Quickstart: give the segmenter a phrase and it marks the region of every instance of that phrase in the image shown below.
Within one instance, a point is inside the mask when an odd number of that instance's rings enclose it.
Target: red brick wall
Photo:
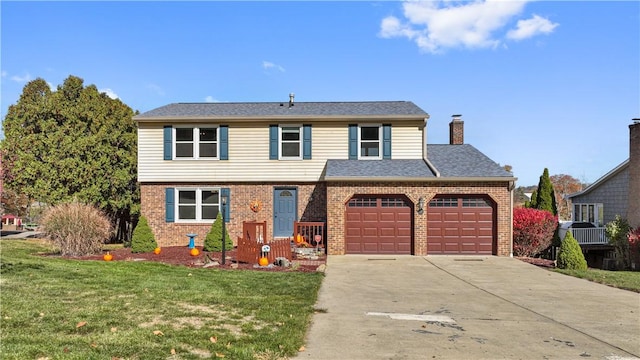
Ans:
[[[238,236],[242,236],[242,221],[267,221],[267,236],[271,238],[273,231],[273,193],[275,187],[289,187],[297,189],[298,201],[298,218],[302,221],[326,221],[326,188],[324,184],[218,184],[141,184],[141,213],[146,217],[160,247],[161,246],[179,246],[188,244],[187,233],[197,233],[196,245],[201,247],[207,234],[211,227],[211,223],[197,224],[175,223],[166,223],[165,218],[165,187],[225,187],[230,188],[231,199],[230,220],[226,225],[229,233],[235,244]],[[259,200],[262,204],[261,210],[256,213],[250,209],[249,205],[252,200]]]
[[[273,192],[275,187],[295,187],[298,192],[298,218],[302,221],[327,221],[328,253],[332,255],[340,255],[345,253],[344,235],[345,204],[354,194],[405,194],[413,203],[416,210],[419,197],[423,197],[425,201],[425,211],[421,215],[414,211],[414,255],[426,255],[427,243],[427,204],[436,194],[452,194],[489,195],[496,204],[497,218],[497,246],[494,253],[499,256],[511,256],[511,226],[512,220],[511,197],[507,182],[497,183],[492,182],[456,183],[339,183],[323,184],[315,184],[141,184],[142,214],[147,217],[150,226],[160,246],[180,246],[188,244],[187,233],[195,233],[199,235],[196,239],[196,245],[201,246],[212,224],[186,224],[165,222],[165,187],[207,186],[226,187],[231,188],[231,218],[227,226],[234,243],[241,234],[243,221],[267,221],[267,237],[271,237],[273,233]],[[248,206],[254,200],[262,201],[262,209],[256,214]]]
[[[372,183],[331,183],[327,186],[328,244],[328,254],[335,255],[345,254],[345,205],[352,196],[358,194],[405,194],[413,203],[416,210],[419,198],[423,196],[425,207],[423,214],[419,214],[414,210],[414,255],[427,255],[427,204],[436,194],[452,194],[489,195],[496,204],[497,232],[495,255],[502,256],[510,256],[512,252],[511,247],[512,233],[511,235],[512,223],[511,194],[508,188],[508,182],[497,183],[491,182],[457,183],[446,182],[436,183]]]

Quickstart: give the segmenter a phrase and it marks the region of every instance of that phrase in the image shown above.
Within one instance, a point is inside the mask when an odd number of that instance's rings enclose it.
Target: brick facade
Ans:
[[[231,191],[231,218],[227,225],[228,231],[234,241],[241,235],[242,221],[267,221],[267,237],[271,237],[273,233],[273,193],[275,188],[296,188],[298,193],[298,218],[302,221],[327,221],[327,253],[331,255],[345,255],[345,244],[344,240],[346,204],[351,197],[357,194],[403,194],[414,204],[414,236],[413,255],[427,255],[427,203],[438,194],[475,195],[487,195],[495,202],[496,222],[496,237],[494,245],[494,255],[503,256],[511,256],[511,229],[512,219],[511,196],[508,182],[485,182],[395,183],[352,183],[332,182],[327,185],[323,183],[312,184],[145,184],[141,186],[142,214],[146,216],[160,246],[179,246],[188,244],[187,233],[197,233],[196,245],[201,246],[211,224],[166,223],[165,218],[165,187],[211,186],[228,187]],[[257,214],[250,210],[249,203],[254,200],[259,200],[262,204],[262,208]],[[424,198],[425,210],[422,215],[415,211],[420,197]]]
[[[450,145],[457,145],[464,144],[464,121],[462,121],[460,115],[453,115],[453,120],[449,123],[450,129]]]
[[[488,195],[496,204],[496,228],[497,234],[494,246],[494,255],[503,256],[510,256],[512,252],[511,237],[512,221],[511,195],[508,182],[495,183],[491,182],[469,182],[457,183],[453,182],[431,183],[373,183],[331,183],[327,185],[328,245],[327,253],[331,255],[340,255],[345,254],[345,206],[349,199],[357,194],[402,194],[406,196],[414,203],[414,236],[413,255],[427,255],[427,215],[428,209],[426,205],[434,197],[439,194],[474,195]],[[415,211],[420,197],[424,197],[425,210],[422,215]]]
[[[179,184],[141,184],[141,209],[142,215],[146,216],[157,241],[160,246],[178,246],[188,244],[187,233],[199,234],[196,238],[196,245],[201,246],[207,234],[211,227],[211,223],[194,224],[186,223],[166,223],[165,218],[165,188],[172,187],[224,187],[230,189],[230,218],[226,225],[230,236],[235,242],[242,233],[242,221],[267,221],[267,236],[271,237],[273,233],[273,193],[275,188],[297,188],[298,204],[298,220],[303,221],[326,221],[326,188],[324,184],[275,184],[271,183],[241,184],[194,184],[183,183]],[[261,211],[253,212],[248,205],[255,200],[262,202]]]

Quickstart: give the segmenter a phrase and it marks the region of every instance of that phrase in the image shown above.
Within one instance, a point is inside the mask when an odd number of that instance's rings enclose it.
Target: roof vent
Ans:
[[[294,93],[290,93],[289,96],[289,107],[295,106],[294,105],[294,99],[295,95]]]

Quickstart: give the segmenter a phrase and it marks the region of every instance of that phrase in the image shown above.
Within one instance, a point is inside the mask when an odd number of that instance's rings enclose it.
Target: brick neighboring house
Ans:
[[[616,214],[627,218],[631,226],[640,227],[640,119],[633,119],[633,123],[629,125],[630,136],[629,141],[629,158],[614,168],[582,191],[569,195],[573,205],[573,212],[572,221],[589,222],[598,227],[602,227],[615,219]]]
[[[410,101],[344,102],[295,102],[291,94],[289,102],[233,103],[173,103],[134,117],[138,124],[138,178],[141,188],[141,209],[161,246],[187,245],[187,233],[197,233],[196,243],[201,244],[223,202],[230,236],[234,239],[242,236],[242,221],[267,221],[268,238],[293,237],[293,221],[321,221],[327,224],[327,254],[490,254],[509,257],[512,253],[512,217],[514,177],[472,146],[463,143],[463,120],[456,114],[450,124],[450,144],[426,145],[428,114]],[[251,203],[261,205],[259,210],[250,207]]]

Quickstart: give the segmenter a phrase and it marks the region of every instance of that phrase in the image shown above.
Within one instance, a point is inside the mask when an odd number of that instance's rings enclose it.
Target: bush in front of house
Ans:
[[[557,225],[557,217],[548,211],[531,208],[515,208],[513,212],[513,251],[515,256],[522,256],[531,257],[537,255],[542,251],[551,245]]]
[[[557,259],[557,267],[562,269],[579,270],[587,270],[587,263],[579,244],[570,231],[567,232],[561,244]]]
[[[616,215],[615,219],[605,225],[605,232],[609,240],[609,244],[613,246],[616,256],[616,265],[618,269],[626,269],[631,267],[630,244],[630,235],[633,229],[632,228],[626,219],[618,215]]]
[[[215,222],[213,223],[209,232],[208,232],[204,241],[204,245],[203,250],[213,252],[218,252],[222,251],[222,226],[223,222],[221,212],[218,212]],[[225,249],[230,251],[233,247],[233,241],[230,237],[228,232],[225,228]]]
[[[157,247],[157,243],[155,238],[148,224],[146,217],[140,216],[138,223],[135,228],[133,232],[131,243],[131,252],[136,253],[151,252]]]
[[[103,245],[110,237],[112,233],[111,223],[108,217],[99,209],[91,205],[80,203],[75,201],[70,203],[64,203],[51,207],[44,211],[41,221],[41,225],[44,230],[45,236],[51,240],[63,256],[82,256],[100,253]]]

